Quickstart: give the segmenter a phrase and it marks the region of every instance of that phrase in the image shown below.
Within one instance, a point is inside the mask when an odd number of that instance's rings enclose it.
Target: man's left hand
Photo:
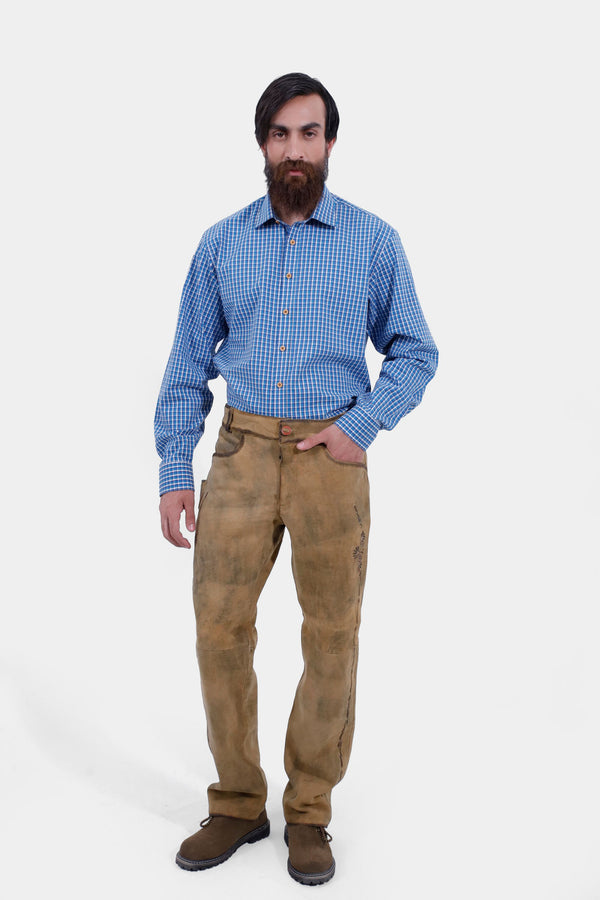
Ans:
[[[342,462],[350,462],[359,463],[364,461],[364,455],[365,451],[348,436],[336,425],[332,424],[323,430],[306,438],[296,445],[298,449],[303,451],[311,448],[318,444],[325,444],[330,454],[336,459]]]

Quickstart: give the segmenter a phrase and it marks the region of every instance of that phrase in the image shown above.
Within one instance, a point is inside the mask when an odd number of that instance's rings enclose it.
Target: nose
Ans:
[[[286,149],[286,160],[300,160],[304,158],[298,137],[293,135],[289,137]]]

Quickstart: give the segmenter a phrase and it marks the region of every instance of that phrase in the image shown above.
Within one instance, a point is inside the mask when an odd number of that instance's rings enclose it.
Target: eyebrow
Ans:
[[[306,131],[308,130],[322,128],[321,124],[317,122],[313,122],[308,124],[300,126],[300,131]],[[276,130],[286,132],[290,131],[288,127],[283,125],[279,125],[275,123],[272,123],[269,128],[269,130]]]

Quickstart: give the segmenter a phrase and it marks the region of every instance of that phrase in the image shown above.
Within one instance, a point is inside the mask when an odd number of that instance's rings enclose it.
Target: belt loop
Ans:
[[[230,432],[231,428],[230,430],[231,423],[233,419],[233,410],[229,407],[227,407],[227,417],[225,425],[225,430],[229,432]]]

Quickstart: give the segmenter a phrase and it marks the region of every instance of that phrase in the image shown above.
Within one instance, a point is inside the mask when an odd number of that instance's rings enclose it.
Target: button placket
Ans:
[[[286,234],[285,242],[285,250],[283,264],[283,272],[286,286],[285,291],[290,291],[293,277],[293,269],[292,260],[290,257],[296,244],[295,238],[291,236],[291,229],[284,226]],[[282,334],[283,339],[278,346],[280,354],[287,354],[287,341]],[[283,316],[288,317],[290,312],[289,308],[290,300],[285,297],[283,310],[281,311]],[[283,381],[279,380],[276,384],[277,389],[283,388]],[[282,370],[283,377],[285,377],[285,370]]]

